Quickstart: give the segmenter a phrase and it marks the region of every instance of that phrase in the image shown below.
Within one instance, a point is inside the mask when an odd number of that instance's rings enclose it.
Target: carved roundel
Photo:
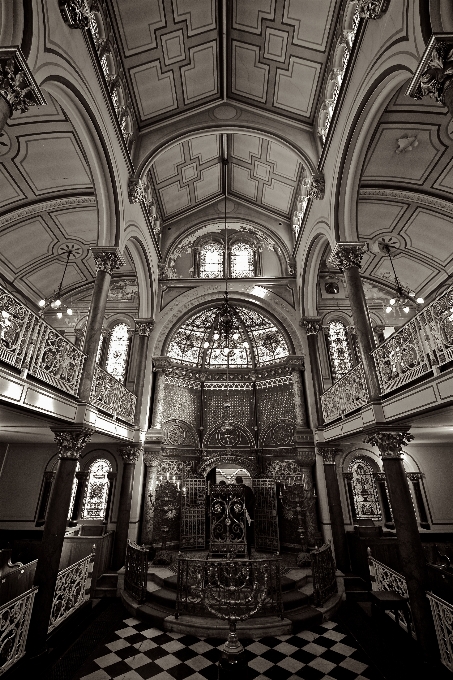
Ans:
[[[172,446],[194,445],[195,443],[193,433],[188,425],[182,421],[168,421],[163,424],[163,439],[165,444]]]
[[[292,444],[294,440],[294,424],[290,421],[280,421],[271,425],[265,435],[264,442],[268,445],[276,445],[280,446]]]

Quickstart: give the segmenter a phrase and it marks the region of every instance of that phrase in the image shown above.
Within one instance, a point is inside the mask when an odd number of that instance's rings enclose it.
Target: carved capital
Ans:
[[[118,449],[118,452],[122,458],[124,464],[135,464],[140,456],[143,450],[143,446],[132,445],[122,447]]]
[[[300,320],[300,326],[304,328],[306,332],[307,336],[310,335],[315,335],[319,333],[322,329],[321,319],[317,317],[305,317]]]
[[[423,473],[419,472],[408,472],[407,475],[407,479],[408,479],[413,482],[422,480],[423,476],[424,476]]]
[[[309,184],[307,188],[307,193],[308,197],[317,200],[323,200],[325,193],[325,179],[323,173],[315,172],[312,176],[310,180]]]
[[[89,23],[90,10],[87,4],[86,0],[59,0],[59,6],[61,15],[65,23],[72,29],[84,29],[88,27]]]
[[[374,433],[364,438],[364,442],[372,445],[378,448],[382,459],[396,458],[400,459],[403,453],[402,448],[415,438],[406,430],[399,430],[397,431],[382,431]]]
[[[358,0],[358,10],[361,18],[370,19],[374,20],[378,19],[387,11],[389,4],[389,0]]]
[[[322,456],[324,465],[335,465],[335,457],[341,453],[341,448],[331,447],[317,446],[317,453]]]
[[[363,255],[368,251],[368,243],[362,242],[342,242],[337,243],[329,259],[329,263],[343,271],[352,267],[356,267],[360,269]]]
[[[162,263],[158,263],[158,274],[159,278],[163,278],[163,279],[167,278],[168,274],[168,269],[166,263],[160,262]]]
[[[157,465],[162,458],[162,456],[159,452],[155,451],[145,451],[143,455],[143,460],[146,467],[149,467]]]
[[[11,112],[18,111],[22,113],[26,112],[30,106],[36,106],[45,105],[46,102],[28,66],[20,48],[16,47],[12,48],[0,48],[0,95],[8,102]]]
[[[385,472],[375,472],[374,475],[375,480],[378,481],[386,481],[386,476]]]
[[[135,329],[138,335],[145,336],[149,336],[154,328],[155,323],[154,319],[140,318],[135,320]]]
[[[451,115],[453,115],[453,60],[452,56],[453,42],[453,34],[433,34],[426,47],[419,65],[405,93],[416,100],[428,96],[441,103],[447,107]]]
[[[128,181],[128,195],[130,203],[150,203],[151,199],[147,183],[143,180],[130,177]]]
[[[314,465],[316,461],[316,457],[314,449],[304,449],[297,447],[296,450],[296,458],[299,465],[303,467],[310,467]]]
[[[92,247],[91,249],[95,262],[97,272],[102,271],[112,274],[117,269],[125,264],[125,261],[118,247]]]
[[[71,459],[78,460],[85,446],[89,441],[92,434],[92,430],[87,428],[79,428],[81,429],[67,430],[53,430],[55,442],[57,443],[60,459]]]

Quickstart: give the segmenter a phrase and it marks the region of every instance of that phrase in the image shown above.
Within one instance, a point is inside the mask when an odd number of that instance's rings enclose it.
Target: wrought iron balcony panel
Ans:
[[[70,566],[60,571],[59,571],[55,588],[49,625],[48,632],[50,632],[58,626],[61,622],[67,618],[86,601],[89,599],[89,578],[93,568],[94,552]]]
[[[0,664],[0,676],[4,673],[20,659],[24,656],[30,619],[35,596],[38,589],[36,587],[31,589],[7,603],[0,608],[0,619],[1,623],[0,632],[0,647],[1,651]]]
[[[369,400],[369,395],[362,364],[357,364],[353,369],[343,376],[326,391],[321,397],[321,401],[324,420],[326,423],[331,422],[366,405]]]
[[[38,320],[34,314],[7,291],[2,287],[0,287],[0,360],[1,360],[19,369],[23,367],[22,366],[28,351],[31,337]]]
[[[432,365],[443,365],[453,360],[453,288],[452,286],[437,299],[419,313],[417,317],[422,334],[426,351],[429,353]]]
[[[136,399],[136,395],[133,394],[111,375],[97,365],[94,375],[90,399],[90,403],[94,406],[119,419],[134,425]]]
[[[85,354],[45,322],[41,318],[38,322],[36,344],[29,369],[30,374],[49,384],[77,397],[81,374],[85,358]]]

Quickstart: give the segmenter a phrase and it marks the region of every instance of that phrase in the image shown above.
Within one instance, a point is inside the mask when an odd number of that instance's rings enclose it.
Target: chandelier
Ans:
[[[396,296],[390,297],[384,311],[388,314],[392,313],[396,316],[400,316],[407,315],[412,309],[416,309],[425,302],[422,297],[416,297],[416,292],[407,287],[403,287],[397,275],[392,257],[392,249],[398,249],[394,245],[382,239],[379,243],[379,250],[388,255],[392,269],[395,281]]]
[[[57,318],[62,319],[64,311],[69,316],[73,316],[73,310],[64,303],[61,299],[61,293],[65,276],[69,262],[71,256],[76,256],[75,252],[76,246],[73,244],[66,244],[62,249],[62,253],[66,253],[66,260],[62,277],[58,289],[48,298],[44,298],[39,301],[40,312],[40,316],[43,316],[45,312],[52,310],[56,312]]]

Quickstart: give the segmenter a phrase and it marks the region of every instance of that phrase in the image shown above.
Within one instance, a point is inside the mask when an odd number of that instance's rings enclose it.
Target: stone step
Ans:
[[[310,605],[295,610],[286,612],[284,616],[292,622],[292,632],[297,633],[310,628],[313,626],[320,625],[324,618],[323,613],[316,608]]]
[[[344,579],[344,585],[346,598],[348,601],[363,602],[370,600],[369,589],[366,583],[362,578],[355,576],[346,576]]]
[[[93,599],[107,598],[113,598],[117,596],[118,573],[106,573],[102,575],[98,578],[94,592]]]
[[[172,590],[165,588],[160,588],[151,591],[147,588],[147,601],[154,605],[165,608],[169,610],[174,611],[176,607],[176,590]]]
[[[282,595],[283,608],[285,613],[305,606],[310,603],[310,599],[308,595],[300,591],[294,590],[295,591],[284,592]]]

